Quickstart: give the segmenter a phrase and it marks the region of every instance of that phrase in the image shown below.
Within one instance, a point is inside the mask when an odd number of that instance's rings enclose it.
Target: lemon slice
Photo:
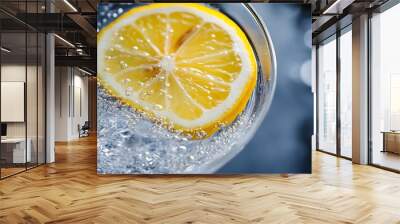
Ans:
[[[98,36],[98,76],[100,84],[111,94],[153,120],[158,120],[173,130],[189,134],[194,138],[202,138],[213,135],[223,125],[231,123],[244,109],[256,84],[257,74],[256,60],[251,45],[240,27],[225,15],[215,10],[200,4],[184,4],[156,3],[134,8],[128,11],[101,30]]]

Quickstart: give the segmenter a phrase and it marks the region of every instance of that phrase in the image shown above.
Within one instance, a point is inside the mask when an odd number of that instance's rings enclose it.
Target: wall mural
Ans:
[[[103,3],[98,6],[98,147],[98,174],[199,174],[222,173],[307,173],[311,172],[311,140],[313,124],[313,99],[311,89],[311,18],[309,6],[292,4],[240,3],[159,3],[141,4]]]

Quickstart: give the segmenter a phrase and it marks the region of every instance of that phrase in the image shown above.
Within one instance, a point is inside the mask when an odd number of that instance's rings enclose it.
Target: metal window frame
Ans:
[[[2,176],[2,169],[0,165],[0,180],[2,180],[27,171],[47,163],[47,143],[46,139],[47,135],[47,115],[46,111],[47,105],[47,82],[44,82],[44,97],[42,106],[45,110],[43,112],[44,114],[42,122],[44,123],[44,137],[43,135],[44,142],[43,149],[44,155],[42,155],[44,160],[43,163],[39,163],[39,112],[39,81],[38,83],[39,71],[38,67],[39,65],[39,33],[45,34],[43,37],[42,44],[44,44],[44,51],[42,51],[45,65],[42,69],[42,78],[46,81],[47,73],[47,42],[46,35],[48,34],[37,30],[25,23],[25,30],[20,33],[25,35],[25,68],[24,103],[25,137],[25,169],[11,174],[6,176]],[[35,164],[28,164],[33,166],[28,167],[27,156],[27,146],[28,148],[27,139],[28,132],[27,105],[27,94],[28,56],[28,29],[36,33],[36,57],[37,55],[36,64],[36,137],[37,142],[36,153],[36,160]],[[0,83],[1,81],[1,77],[2,57],[0,52]],[[38,12],[40,0],[36,0],[36,11]],[[26,1],[22,1],[25,5],[25,11],[27,11],[28,0],[24,0]],[[0,30],[0,46],[2,39],[2,33]],[[1,143],[0,145],[0,159],[1,157]],[[0,92],[0,101],[1,99],[1,91]],[[1,114],[0,116],[0,124],[1,122]],[[46,9],[47,12],[47,6]],[[1,90],[1,84],[0,89]]]
[[[316,45],[316,106],[316,123],[317,121],[316,128],[316,150],[327,154],[346,159],[351,161],[353,158],[342,155],[341,144],[341,118],[340,114],[341,110],[340,106],[341,102],[341,98],[340,95],[341,91],[340,87],[341,83],[341,67],[340,63],[341,59],[340,54],[340,40],[341,36],[347,32],[351,32],[352,23],[351,23],[341,28],[338,25],[336,32],[322,40]],[[319,62],[320,64],[318,53],[321,43],[325,42],[328,41],[336,41],[336,86],[336,152],[334,153],[325,150],[320,148],[319,139],[319,122],[320,102],[319,95],[320,85]]]

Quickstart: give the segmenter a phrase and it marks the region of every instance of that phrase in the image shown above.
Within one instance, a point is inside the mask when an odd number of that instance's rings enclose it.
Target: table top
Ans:
[[[385,135],[385,133],[392,134],[400,134],[400,131],[383,131],[380,133],[384,133]]]
[[[17,143],[24,142],[25,140],[25,138],[4,138],[6,139],[1,139],[1,143]],[[30,140],[28,139],[27,139],[28,141]]]

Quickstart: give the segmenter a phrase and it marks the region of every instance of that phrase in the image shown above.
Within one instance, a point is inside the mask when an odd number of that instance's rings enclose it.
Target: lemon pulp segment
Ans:
[[[243,111],[251,95],[256,83],[257,75],[256,59],[248,39],[237,24],[220,12],[199,4],[156,3],[134,8],[128,11],[101,30],[98,36],[98,77],[100,82],[110,93],[137,110],[142,112],[151,119],[160,120],[174,130],[190,134],[193,138],[203,138],[211,135],[217,131],[222,124],[229,124]]]

